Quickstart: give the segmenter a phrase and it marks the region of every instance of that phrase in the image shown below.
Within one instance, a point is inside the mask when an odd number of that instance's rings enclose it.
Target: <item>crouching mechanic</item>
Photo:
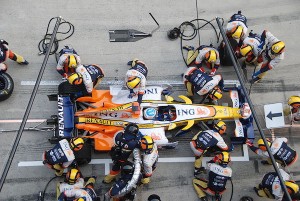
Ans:
[[[266,75],[267,71],[274,69],[284,58],[285,44],[283,41],[281,41],[275,37],[272,33],[266,30],[264,30],[264,31],[261,35],[261,43],[260,47],[262,50],[261,54],[258,56],[257,61],[258,63],[262,63],[260,70],[256,71],[252,76],[253,77],[251,81],[251,83],[256,83],[258,82]]]
[[[142,176],[141,183],[146,184],[150,183],[150,178],[152,175],[157,166],[158,156],[159,158],[157,146],[151,136],[143,136],[143,137],[141,140],[142,160]]]
[[[137,148],[133,150],[133,155],[134,161],[133,163],[128,161],[123,165],[121,172],[121,176],[110,189],[104,196],[104,201],[108,201],[112,198],[116,201],[134,200],[136,193],[137,184],[139,183],[142,177],[141,170],[141,159],[140,150]]]
[[[132,98],[136,95],[134,91],[135,88],[137,91],[138,98],[137,101],[139,104],[140,105],[142,101],[142,98],[145,92],[146,80],[148,72],[148,69],[144,62],[141,61],[137,59],[135,59],[133,60],[128,62],[128,65],[131,65],[131,68],[128,70],[126,74],[125,81],[127,87],[130,91],[128,98]]]
[[[205,73],[205,69],[203,68],[203,64],[205,64],[209,69],[210,67],[211,71],[209,74],[209,75],[214,76],[216,72],[220,65],[220,59],[218,50],[211,45],[210,46],[204,45],[202,45],[194,51],[194,47],[190,46],[188,46],[182,47],[187,50],[188,50],[188,53],[186,61],[188,66],[195,64],[197,68],[199,68],[201,72]]]
[[[68,46],[65,46],[59,53],[59,57],[56,69],[59,74],[63,76],[61,77],[67,78],[70,74],[75,73],[75,69],[81,64],[81,61],[79,56],[76,51],[72,48]]]
[[[218,148],[219,150],[224,151],[232,151],[233,149],[233,144],[231,148],[228,147],[221,135],[225,133],[226,129],[226,125],[225,122],[221,121],[214,125],[213,130],[200,131],[200,132],[193,137],[191,143],[190,141],[190,146],[195,155],[194,172],[194,176],[195,176],[199,174],[204,171],[205,167],[202,167],[202,160],[204,155],[208,150],[209,148],[214,149]]]
[[[207,95],[208,93],[208,97],[212,100],[217,100],[221,98],[222,97],[222,93],[221,89],[225,88],[224,87],[224,82],[222,76],[220,75],[209,76],[209,75],[203,72],[195,67],[189,67],[183,76],[183,81],[187,90],[188,96],[192,96],[196,93],[201,96]]]
[[[300,96],[293,96],[289,97],[288,101],[288,105],[291,107],[292,117],[292,121],[300,121],[300,115],[299,111],[300,103]]]
[[[283,137],[277,137],[272,143],[271,141],[267,139],[268,146],[270,147],[271,152],[274,157],[275,160],[283,167],[292,165],[293,164],[297,161],[298,157],[298,155],[296,151],[289,146],[288,146],[287,142],[287,138]],[[249,148],[255,153],[266,158],[268,159],[266,160],[262,160],[261,163],[265,165],[271,165],[272,163],[268,153],[267,150],[266,146],[263,140],[264,139],[259,139],[257,143],[258,143],[258,147],[255,147],[252,143],[248,143]]]
[[[210,160],[207,164],[206,170],[207,169],[209,170],[208,175],[208,182],[206,179],[198,178],[194,178],[193,181],[193,185],[196,192],[201,201],[206,201],[208,200],[206,194],[207,193],[208,195],[215,196],[216,200],[220,200],[220,196],[225,192],[227,180],[231,178],[232,174],[232,170],[229,166],[228,168],[228,163],[231,161],[229,152],[221,152],[221,153],[215,156],[214,159]]]
[[[115,134],[115,139],[114,137],[115,142],[114,146],[111,149],[110,153],[113,163],[112,168],[109,174],[104,177],[103,183],[111,183],[116,177],[119,173],[122,166],[125,164],[135,148],[140,148],[140,143],[142,134],[139,131],[139,129],[137,125],[133,123],[130,123],[125,127],[124,131],[120,131]]]
[[[27,61],[21,56],[15,53],[11,50],[9,49],[8,42],[2,39],[0,39],[0,73],[3,72],[5,72],[7,69],[7,65],[4,63],[7,59],[8,58],[12,60],[17,62],[18,64],[23,65],[27,65],[30,63]]]
[[[235,14],[230,17],[230,19],[227,24],[226,29],[226,34],[228,38],[232,38],[236,40],[240,43],[244,40],[248,29],[247,24],[247,18],[243,15],[242,15],[241,11],[237,11],[239,12]]]
[[[288,199],[284,192],[279,179],[277,172],[270,172],[266,174],[265,174],[263,178],[261,183],[256,187],[254,187],[254,190],[259,197],[264,197],[277,200],[278,201],[284,201],[288,200]],[[279,169],[281,175],[283,180],[284,180],[284,184],[286,187],[290,196],[291,196],[292,200],[300,200],[299,187],[295,182],[296,181],[290,180],[291,176],[283,170]]]
[[[74,151],[78,151],[83,148],[84,142],[83,138],[72,138],[69,143],[66,139],[65,139],[58,141],[60,142],[53,147],[53,148],[43,153],[43,164],[47,166],[49,168],[55,170],[55,175],[58,176],[62,176],[64,169],[68,167],[72,164],[75,159]]]
[[[102,68],[99,66],[94,64],[92,65],[79,65],[76,69],[76,73],[71,74],[68,78],[67,78],[70,84],[79,86],[78,87],[79,90],[80,88],[83,94],[84,95],[88,95],[92,93],[93,88],[95,88],[101,81],[104,76],[104,72]]]

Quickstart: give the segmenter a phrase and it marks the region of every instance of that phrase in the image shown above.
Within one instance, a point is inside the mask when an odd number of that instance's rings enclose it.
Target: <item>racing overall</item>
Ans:
[[[67,60],[69,55],[74,55],[78,65],[82,64],[79,56],[75,50],[66,46],[59,52],[59,58],[58,63],[56,68],[58,73],[62,75],[63,77],[67,77],[71,74],[75,72],[75,68],[69,68],[67,63],[66,60]]]
[[[123,171],[121,171],[121,176],[104,196],[105,200],[103,201],[110,200],[111,197],[115,201],[134,200],[135,196],[136,188],[142,177],[141,170],[141,158],[140,151],[137,147],[133,150],[134,168],[133,172],[127,173]]]
[[[70,184],[63,182],[61,182],[58,186],[58,191],[60,191],[56,194],[61,195],[61,193],[63,193],[69,191],[74,191],[75,189],[79,189],[84,187],[84,179],[82,178],[78,178],[75,184]],[[67,194],[69,194],[68,192]]]
[[[157,167],[157,163],[159,155],[158,156],[158,151],[156,143],[154,143],[153,148],[151,151],[151,152],[144,151],[144,152],[142,155],[142,161],[143,165],[142,166],[142,170],[143,176],[142,183],[149,183],[150,181],[150,177],[151,177],[153,172],[156,168]]]
[[[262,33],[261,38],[261,43],[260,48],[264,48],[263,47],[266,43],[266,46],[262,51],[258,57],[257,60],[258,63],[262,63],[261,68],[261,69],[253,74],[253,79],[254,81],[258,81],[264,77],[268,71],[275,68],[284,58],[284,52],[283,52],[280,54],[272,54],[271,49],[273,44],[279,41],[273,34],[266,30]]]
[[[281,164],[281,166],[286,167],[284,166],[289,166],[296,162],[298,158],[298,155],[296,151],[287,145],[287,138],[281,137],[280,138],[276,138],[272,143],[270,147],[271,152],[277,162]],[[267,151],[263,151],[260,149],[254,146],[250,146],[250,149],[257,154],[268,158],[267,161],[270,164],[272,164]]]
[[[93,88],[96,87],[104,76],[104,75],[103,71],[101,67],[97,65],[80,65],[76,68],[76,72],[81,74],[83,79],[83,83],[85,86],[87,93],[92,93]]]
[[[74,198],[74,199],[78,198],[82,198],[86,201],[95,201],[97,200],[97,196],[93,188],[82,188],[78,189],[74,189],[71,191],[65,191],[63,194],[62,198],[59,199],[59,201],[63,201],[65,197],[66,198]]]
[[[138,93],[138,97],[137,101],[139,104],[140,105],[142,101],[142,98],[145,92],[146,82],[147,75],[148,73],[148,69],[145,64],[141,61],[137,61],[135,65],[128,70],[126,74],[125,83],[129,80],[127,79],[131,77],[136,77],[140,78],[141,81],[140,82],[136,89],[138,90],[137,95]],[[134,89],[130,89],[130,96],[128,97],[132,98],[133,94],[134,96],[135,94],[133,90]]]
[[[225,192],[227,180],[231,178],[232,174],[232,169],[225,164],[219,165],[212,160],[207,163],[207,165],[206,169],[208,169],[209,170],[208,181],[206,179],[194,178],[193,180],[193,184],[195,191],[196,189],[197,194],[200,199],[206,197],[206,193],[210,195],[215,196],[221,195]]]
[[[9,49],[8,43],[4,40],[0,40],[0,72],[5,72],[7,69],[7,67],[5,63],[2,62],[5,62],[7,58],[8,58],[15,61],[19,64],[22,64],[27,65],[28,63],[23,57],[15,53]]]
[[[284,196],[284,192],[282,189],[281,185],[277,172],[272,172],[265,174],[262,181],[256,188],[255,186],[255,190],[258,196],[262,197],[266,197],[272,199],[279,200],[277,201],[282,201]],[[283,170],[281,169],[279,169],[279,170],[284,181],[288,180],[290,179],[290,175]]]
[[[60,140],[58,144],[57,144],[51,149],[43,153],[43,164],[49,167],[50,168],[55,170],[55,174],[60,177],[63,173],[65,167],[66,168],[71,165],[75,158],[75,156],[72,149],[70,147],[69,142],[65,139],[61,140]]]
[[[112,168],[109,174],[105,176],[104,180],[102,181],[105,183],[109,183],[119,174],[120,170],[123,165],[128,159],[132,152],[135,148],[140,148],[141,133],[139,133],[138,136],[134,136],[136,135],[129,133],[125,133],[124,131],[120,131],[116,133],[115,138],[115,144],[112,148],[110,152],[111,157],[113,162]]]
[[[217,49],[211,46],[203,45],[199,46],[194,52],[194,48],[193,47],[189,47],[186,61],[188,66],[189,66],[193,65],[193,61],[197,68],[198,68],[203,72],[205,72],[204,68],[202,67],[204,62],[207,66],[208,67],[211,69],[210,75],[214,75],[220,65],[220,60],[219,53]],[[205,61],[205,54],[211,50],[215,50],[217,54],[217,58],[215,63],[213,64],[206,62]]]
[[[239,48],[243,45],[250,45],[252,48],[252,54],[247,55],[245,60],[246,64],[255,64],[258,56],[261,52],[262,51],[260,47],[261,41],[261,36],[255,33],[250,32],[248,37],[247,37],[242,41],[242,45],[240,45],[239,44]]]
[[[247,18],[243,15],[241,13],[237,13],[237,14],[232,15],[230,19],[227,24],[226,29],[226,33],[228,38],[231,38],[231,30],[237,26],[242,26],[243,28],[243,33],[241,37],[238,42],[240,43],[245,39],[248,28],[247,25]]]
[[[194,171],[194,175],[195,175],[199,174],[201,169],[203,156],[207,151],[210,148],[217,148],[220,150],[224,151],[228,151],[230,149],[229,148],[222,137],[221,136],[216,130],[207,130],[205,131],[201,131],[193,137],[191,143],[190,141],[190,146],[195,156],[195,161],[194,166],[195,170]]]
[[[196,93],[200,95],[205,95],[209,93],[215,86],[219,85],[222,89],[224,86],[224,82],[221,75],[217,75],[211,76],[201,71],[195,67],[189,67],[185,73],[184,72],[183,81],[187,90],[188,96],[193,96],[195,92]]]

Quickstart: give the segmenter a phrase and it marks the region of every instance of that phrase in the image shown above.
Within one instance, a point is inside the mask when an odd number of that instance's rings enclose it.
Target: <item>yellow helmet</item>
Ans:
[[[265,144],[262,138],[257,141],[259,149],[263,150],[261,151],[266,151],[267,149]],[[267,139],[268,146],[270,147],[271,146],[271,142]]]
[[[235,27],[231,29],[232,38],[236,39],[240,39],[243,35],[243,27],[241,26],[235,26]]]
[[[218,131],[218,133],[222,135],[223,134],[226,132],[226,127],[227,129],[226,123],[222,121],[220,121],[214,125],[214,129]]]
[[[216,86],[211,90],[210,94],[209,92],[209,97],[213,100],[218,100],[222,98],[222,92],[220,88]]]
[[[70,141],[70,145],[71,149],[75,151],[79,151],[81,148],[82,150],[82,148],[84,144],[84,139],[79,137],[80,138],[72,138]]]
[[[78,85],[82,83],[83,81],[82,75],[79,73],[75,73],[71,74],[68,78],[69,83],[73,85]]]
[[[274,54],[280,54],[284,51],[285,47],[285,43],[281,41],[278,41],[272,45],[271,49],[271,53]]]
[[[295,182],[291,180],[287,180],[286,182],[285,180],[285,184],[290,195],[291,194],[295,194],[299,191],[299,187]]]
[[[144,151],[149,152],[151,152],[153,148],[154,144],[154,142],[151,136],[143,136],[143,138],[141,140],[141,147]]]
[[[66,62],[67,66],[70,68],[76,68],[78,64],[77,60],[75,56],[76,55],[68,55]]]
[[[224,151],[222,152],[221,153],[216,155],[217,160],[219,164],[228,164],[231,160],[230,154],[227,152]]]
[[[76,183],[77,179],[78,179],[82,177],[81,173],[78,169],[74,168],[70,169],[67,173],[65,178],[65,182],[67,182],[67,183],[72,185]]]
[[[205,60],[210,63],[215,63],[217,59],[217,52],[214,50],[209,50],[205,55]]]
[[[292,106],[296,104],[300,104],[300,97],[298,96],[291,96],[288,100],[288,105]]]
[[[140,84],[141,80],[139,77],[133,76],[134,77],[129,77],[127,83],[126,84],[129,89],[134,89],[135,88]]]
[[[74,201],[85,201],[85,198],[81,198],[83,197],[74,199]]]
[[[247,44],[248,45],[243,45],[241,46],[240,51],[241,55],[245,57],[251,54],[253,49],[253,47],[251,45]]]

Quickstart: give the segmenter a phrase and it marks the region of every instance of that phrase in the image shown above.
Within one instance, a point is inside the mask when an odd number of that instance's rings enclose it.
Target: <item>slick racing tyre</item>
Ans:
[[[225,45],[224,41],[222,41],[219,48],[220,59],[221,65],[226,66],[232,66],[233,64],[230,57],[228,48]],[[235,50],[238,44],[236,40],[231,38],[229,38],[229,42],[233,50]]]
[[[87,164],[91,161],[92,155],[92,146],[90,142],[90,140],[89,140],[85,142],[81,150],[74,152],[75,156],[75,159],[77,163],[79,166]]]
[[[14,88],[14,84],[13,80],[9,74],[5,73],[0,73],[0,101],[3,101],[7,99],[11,96],[12,93]]]

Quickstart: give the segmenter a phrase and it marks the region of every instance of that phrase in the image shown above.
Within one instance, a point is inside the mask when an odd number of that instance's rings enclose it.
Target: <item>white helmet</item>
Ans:
[[[144,111],[144,118],[150,120],[154,119],[157,115],[157,110],[154,108],[146,108]]]
[[[243,119],[246,119],[250,117],[252,113],[250,107],[248,103],[243,103],[240,109],[241,113]]]

